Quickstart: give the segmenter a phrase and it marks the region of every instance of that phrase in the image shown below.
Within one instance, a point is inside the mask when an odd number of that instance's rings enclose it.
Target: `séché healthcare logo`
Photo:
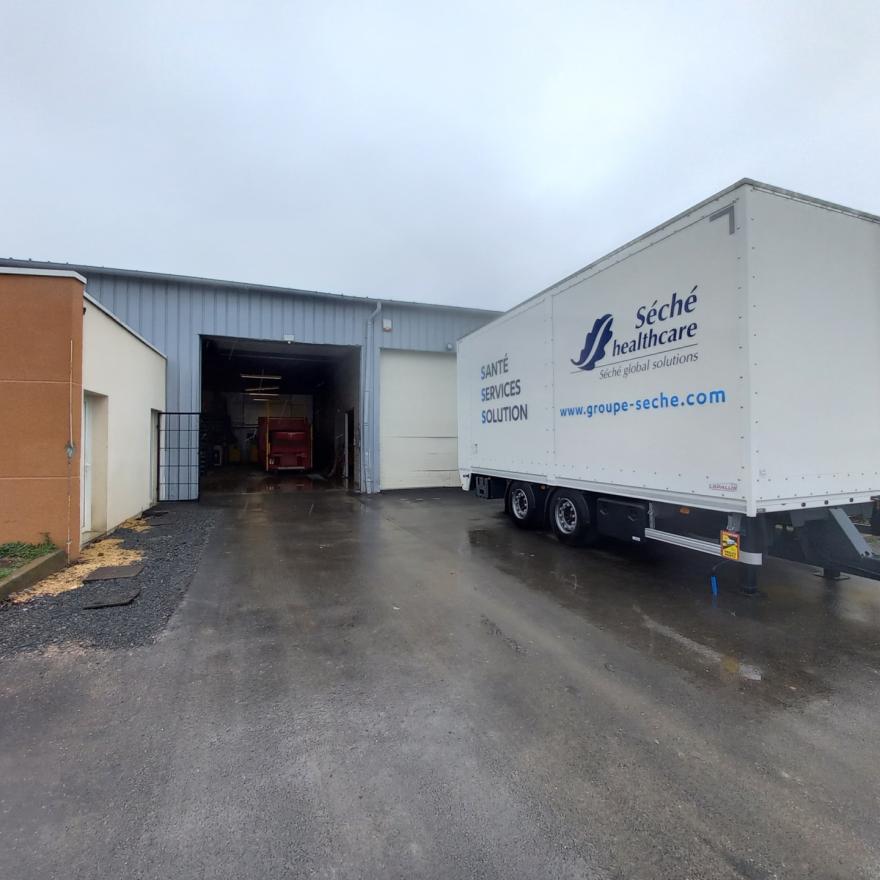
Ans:
[[[597,318],[591,330],[586,336],[584,346],[577,359],[570,362],[582,370],[589,371],[593,369],[598,361],[604,357],[607,344],[611,341],[613,335],[612,328],[613,319],[610,313]]]
[[[687,296],[680,296],[677,291],[663,301],[656,299],[650,304],[643,304],[636,309],[631,338],[614,339],[612,314],[608,313],[596,319],[591,330],[587,333],[583,347],[577,359],[571,359],[572,364],[582,371],[591,371],[606,355],[606,349],[611,342],[610,354],[613,358],[631,360],[633,355],[646,355],[658,350],[665,351],[696,347],[698,328],[698,323],[694,315],[699,302],[698,285],[694,285]],[[676,348],[668,348],[675,342]],[[612,359],[611,364],[619,362]]]

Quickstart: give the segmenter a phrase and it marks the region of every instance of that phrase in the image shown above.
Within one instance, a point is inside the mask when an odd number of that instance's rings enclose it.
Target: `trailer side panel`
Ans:
[[[662,239],[631,252],[609,266],[601,266],[567,288],[552,293],[555,399],[556,476],[616,485],[622,494],[673,493],[684,501],[741,509],[746,502],[747,484],[744,415],[746,377],[743,316],[746,297],[739,201],[732,196],[724,206],[711,206]]]
[[[750,407],[754,496],[758,509],[773,511],[863,501],[880,492],[880,222],[852,213],[754,187],[747,195],[750,228],[749,275],[750,317],[749,348],[753,390]]]

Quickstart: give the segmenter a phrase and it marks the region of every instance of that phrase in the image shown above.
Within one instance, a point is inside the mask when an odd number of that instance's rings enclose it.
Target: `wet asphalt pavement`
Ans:
[[[652,552],[612,545],[596,550],[563,549],[548,535],[515,531],[494,504],[458,492],[425,490],[364,499],[335,492],[214,497],[216,524],[187,596],[155,644],[124,650],[57,648],[0,660],[0,876],[13,878],[314,878],[857,878],[880,877],[880,586],[856,577],[832,586],[789,563],[767,566],[761,600],[739,596],[733,573],[722,570],[716,602],[708,589],[711,559],[660,547]]]

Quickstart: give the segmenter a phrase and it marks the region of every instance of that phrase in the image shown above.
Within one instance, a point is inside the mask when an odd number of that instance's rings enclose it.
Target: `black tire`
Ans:
[[[512,520],[519,528],[528,529],[533,529],[539,526],[542,518],[542,514],[539,506],[541,501],[532,484],[518,481],[511,484],[508,499],[508,512]]]
[[[566,489],[559,489],[552,496],[549,507],[549,519],[554,532],[561,543],[571,546],[585,546],[595,543],[598,537],[595,515],[595,505],[590,504],[584,494],[576,490]]]

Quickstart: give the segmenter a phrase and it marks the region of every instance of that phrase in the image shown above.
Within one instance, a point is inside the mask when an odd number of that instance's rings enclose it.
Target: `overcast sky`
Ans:
[[[538,2],[430,3],[165,2],[2,0],[0,255],[197,275],[382,297],[506,308],[745,175],[880,214],[878,61],[880,26],[876,2]]]

